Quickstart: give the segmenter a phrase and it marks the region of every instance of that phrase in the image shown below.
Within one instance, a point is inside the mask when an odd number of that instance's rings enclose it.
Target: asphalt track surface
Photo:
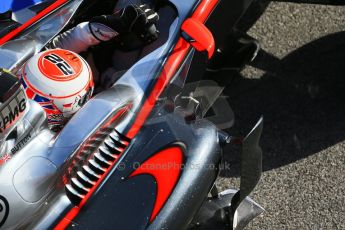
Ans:
[[[266,212],[251,224],[247,229],[345,229],[345,61],[345,7],[282,3],[271,3],[265,13],[250,31],[251,35],[261,41],[263,50],[255,62],[241,73],[242,77],[232,77],[224,92],[228,97],[228,101],[236,115],[236,126],[230,130],[233,134],[245,134],[263,113],[265,120],[265,126],[261,144],[264,152],[263,161],[263,173],[261,181],[252,197],[265,208]],[[238,149],[228,147],[226,159],[232,166],[231,170],[222,172],[218,185],[224,189],[238,185],[238,157]],[[228,73],[219,74],[214,78],[230,77]]]

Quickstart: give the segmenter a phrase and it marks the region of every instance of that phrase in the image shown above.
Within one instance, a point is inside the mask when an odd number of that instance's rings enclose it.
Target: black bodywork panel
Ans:
[[[132,141],[123,158],[113,170],[108,178],[83,209],[73,222],[73,229],[180,229],[186,228],[208,194],[218,174],[218,167],[221,157],[218,141],[218,133],[214,125],[204,120],[191,124],[187,124],[184,119],[175,114],[168,114],[150,119],[148,123]],[[180,146],[184,153],[184,167],[182,167],[180,177],[171,195],[155,219],[150,223],[149,221],[156,198],[156,182],[151,175],[142,175],[132,178],[128,177],[134,170],[132,166],[137,162],[142,163],[158,152],[174,145]]]

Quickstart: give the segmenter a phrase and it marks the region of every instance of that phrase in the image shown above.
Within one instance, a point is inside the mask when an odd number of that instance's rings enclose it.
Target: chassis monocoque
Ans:
[[[120,61],[126,68],[118,72],[122,75],[113,86],[95,95],[67,124],[58,134],[48,128],[44,111],[36,102],[26,99],[21,87],[1,103],[1,117],[11,113],[14,120],[8,120],[1,130],[3,134],[1,153],[3,157],[0,167],[0,229],[160,229],[240,229],[264,210],[248,197],[259,179],[261,171],[261,151],[258,145],[262,128],[262,119],[243,141],[241,190],[227,190],[218,194],[214,185],[222,158],[222,145],[231,143],[235,140],[205,119],[196,119],[182,106],[176,106],[176,100],[188,76],[188,72],[195,50],[207,52],[210,58],[214,50],[213,34],[203,25],[218,4],[216,0],[171,0],[149,2],[158,12],[161,17],[157,27],[160,31],[160,39],[140,49],[124,52],[119,47],[118,56],[125,55]],[[95,12],[111,1],[52,0],[14,13],[6,13],[1,16],[0,61],[1,67],[16,73],[30,57],[41,51],[54,36],[82,20],[87,20],[90,12]],[[14,113],[13,108],[19,100],[24,100],[21,112]],[[114,4],[130,4],[125,1]]]

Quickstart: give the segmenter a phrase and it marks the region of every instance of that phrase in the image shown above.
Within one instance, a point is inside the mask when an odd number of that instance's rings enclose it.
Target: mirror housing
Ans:
[[[208,57],[209,59],[213,56],[215,49],[215,41],[212,34],[208,28],[201,22],[198,20],[193,18],[189,18],[183,23],[181,28],[182,32],[182,36],[198,51],[205,51],[208,53]]]

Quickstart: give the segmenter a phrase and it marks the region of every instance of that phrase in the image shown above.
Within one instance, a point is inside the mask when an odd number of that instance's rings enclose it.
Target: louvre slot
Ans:
[[[77,172],[77,177],[78,181],[84,185],[85,187],[90,188],[95,185],[95,182],[90,180],[85,174],[84,176],[84,173],[80,171]]]
[[[92,181],[96,182],[101,176],[96,174],[89,166],[84,165],[82,168],[82,171],[84,174],[85,175]]]
[[[90,193],[91,189],[112,165],[116,163],[120,156],[129,144],[131,140],[114,129],[109,127],[102,130],[89,139],[89,142],[84,145],[76,158],[76,162],[73,167],[75,168],[70,178],[69,184],[65,185],[66,194],[70,201],[75,205],[79,205],[86,195]]]
[[[103,157],[102,156],[99,152],[96,152],[96,154],[94,156],[95,161],[103,167],[105,168],[109,168],[111,166],[111,162],[107,160]]]
[[[81,194],[80,194],[69,184],[68,184],[65,186],[66,194],[69,199],[73,204],[78,205],[85,196]]]
[[[105,139],[104,143],[108,148],[110,150],[116,150],[116,147],[118,147],[114,144],[115,143],[110,140],[112,139]]]
[[[71,181],[71,185],[75,191],[76,191],[80,194],[82,195],[86,195],[90,190],[90,189],[86,187],[82,184],[75,178],[72,178]]]
[[[116,146],[123,148],[124,148],[128,145],[125,145],[128,143],[121,141],[120,137],[115,133],[117,132],[112,132],[109,136],[113,142],[114,142]]]
[[[118,136],[119,136],[122,141],[122,142],[126,143],[127,146],[128,144],[131,140],[131,139],[120,133],[115,129],[114,130]]]
[[[110,151],[114,154],[118,155],[122,153],[120,152],[124,151],[116,146],[115,145],[112,141],[108,140],[107,139],[104,143],[105,145],[108,149]]]
[[[108,149],[101,146],[99,149],[100,155],[105,159],[109,161],[113,161],[112,162],[116,160],[119,157],[115,154],[112,154]]]
[[[93,159],[89,160],[89,166],[93,171],[99,175],[103,175],[105,173],[106,169],[105,169]]]

